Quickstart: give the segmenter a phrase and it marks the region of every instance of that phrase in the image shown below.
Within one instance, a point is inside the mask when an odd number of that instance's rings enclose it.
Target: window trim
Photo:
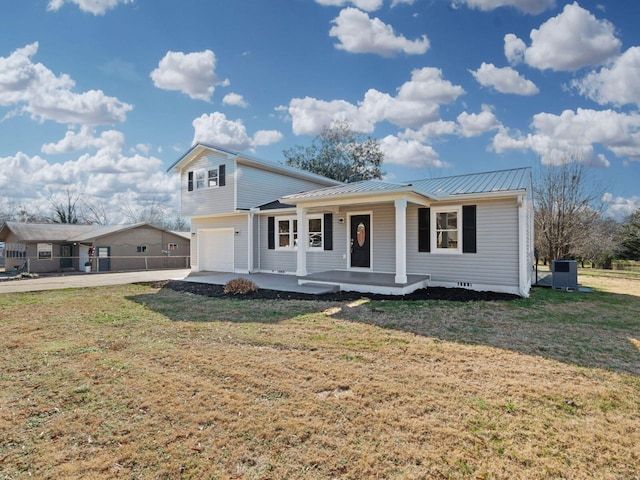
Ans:
[[[53,260],[53,243],[37,243],[36,250],[37,248],[37,260],[43,260],[48,261]]]
[[[297,226],[292,222],[297,222],[297,216],[293,215],[287,216],[274,216],[274,227],[273,234],[275,251],[297,251],[298,235]],[[315,214],[306,216],[307,225],[312,220],[320,220],[320,230],[321,240],[319,245],[313,246],[307,244],[306,252],[311,252],[324,251],[325,239],[326,231],[325,227],[324,214]],[[288,234],[290,239],[288,246],[280,246],[280,236],[285,234],[279,233],[279,223],[282,221],[290,221]],[[307,235],[309,239],[312,232],[311,232],[308,225],[307,228]],[[296,228],[293,228],[294,224]]]
[[[217,188],[225,185],[225,165],[220,165],[220,166],[208,168],[202,168],[188,172],[187,177],[187,189],[189,192],[211,188]],[[214,184],[211,183],[213,180]]]
[[[445,206],[431,207],[431,223],[431,253],[436,254],[457,255],[462,253],[463,234],[462,217],[462,205],[451,205],[449,206]],[[440,213],[450,213],[454,211],[457,215],[457,226],[456,230],[458,239],[456,248],[442,248],[437,246],[438,227],[437,220],[437,215]]]

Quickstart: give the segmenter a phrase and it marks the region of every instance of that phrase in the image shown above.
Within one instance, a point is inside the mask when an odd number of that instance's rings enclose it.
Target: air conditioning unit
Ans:
[[[577,290],[579,286],[577,279],[577,262],[574,260],[554,260],[552,263],[552,286],[554,289]]]

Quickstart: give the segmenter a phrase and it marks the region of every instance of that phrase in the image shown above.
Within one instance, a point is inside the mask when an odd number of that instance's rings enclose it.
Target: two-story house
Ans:
[[[345,290],[403,294],[428,285],[433,285],[512,293],[527,296],[532,282],[533,246],[533,220],[531,172],[526,168],[400,183],[365,181],[345,184],[311,173],[213,146],[196,144],[170,168],[181,176],[181,214],[191,219],[191,261],[193,270],[243,273],[264,272],[296,275],[301,283],[308,282],[334,284]]]

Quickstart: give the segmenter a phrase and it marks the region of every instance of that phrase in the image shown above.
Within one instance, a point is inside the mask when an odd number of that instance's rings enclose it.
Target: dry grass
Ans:
[[[307,301],[274,302],[210,299],[144,286],[119,287],[0,296],[0,478],[167,478],[319,478],[490,478],[503,479],[569,478],[640,479],[640,298],[634,296],[537,291],[531,299],[507,303],[357,302],[348,305]]]

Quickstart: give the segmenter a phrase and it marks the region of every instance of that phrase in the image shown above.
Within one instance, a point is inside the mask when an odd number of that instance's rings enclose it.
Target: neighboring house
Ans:
[[[198,143],[170,168],[181,175],[181,215],[191,219],[191,257],[193,270],[243,273],[264,272],[298,275],[300,282],[335,284],[345,290],[403,294],[428,285],[466,288],[528,295],[533,275],[533,216],[531,170],[526,168],[400,183],[365,181],[346,184],[300,170],[250,157],[240,153]]]
[[[91,261],[91,271],[110,271],[139,270],[169,268],[184,268],[189,266],[190,234],[167,231],[145,223],[109,226],[68,224],[38,224],[7,222],[0,229],[0,241],[5,242],[5,269],[24,268],[31,273],[43,273],[63,271],[85,271],[85,263]]]

